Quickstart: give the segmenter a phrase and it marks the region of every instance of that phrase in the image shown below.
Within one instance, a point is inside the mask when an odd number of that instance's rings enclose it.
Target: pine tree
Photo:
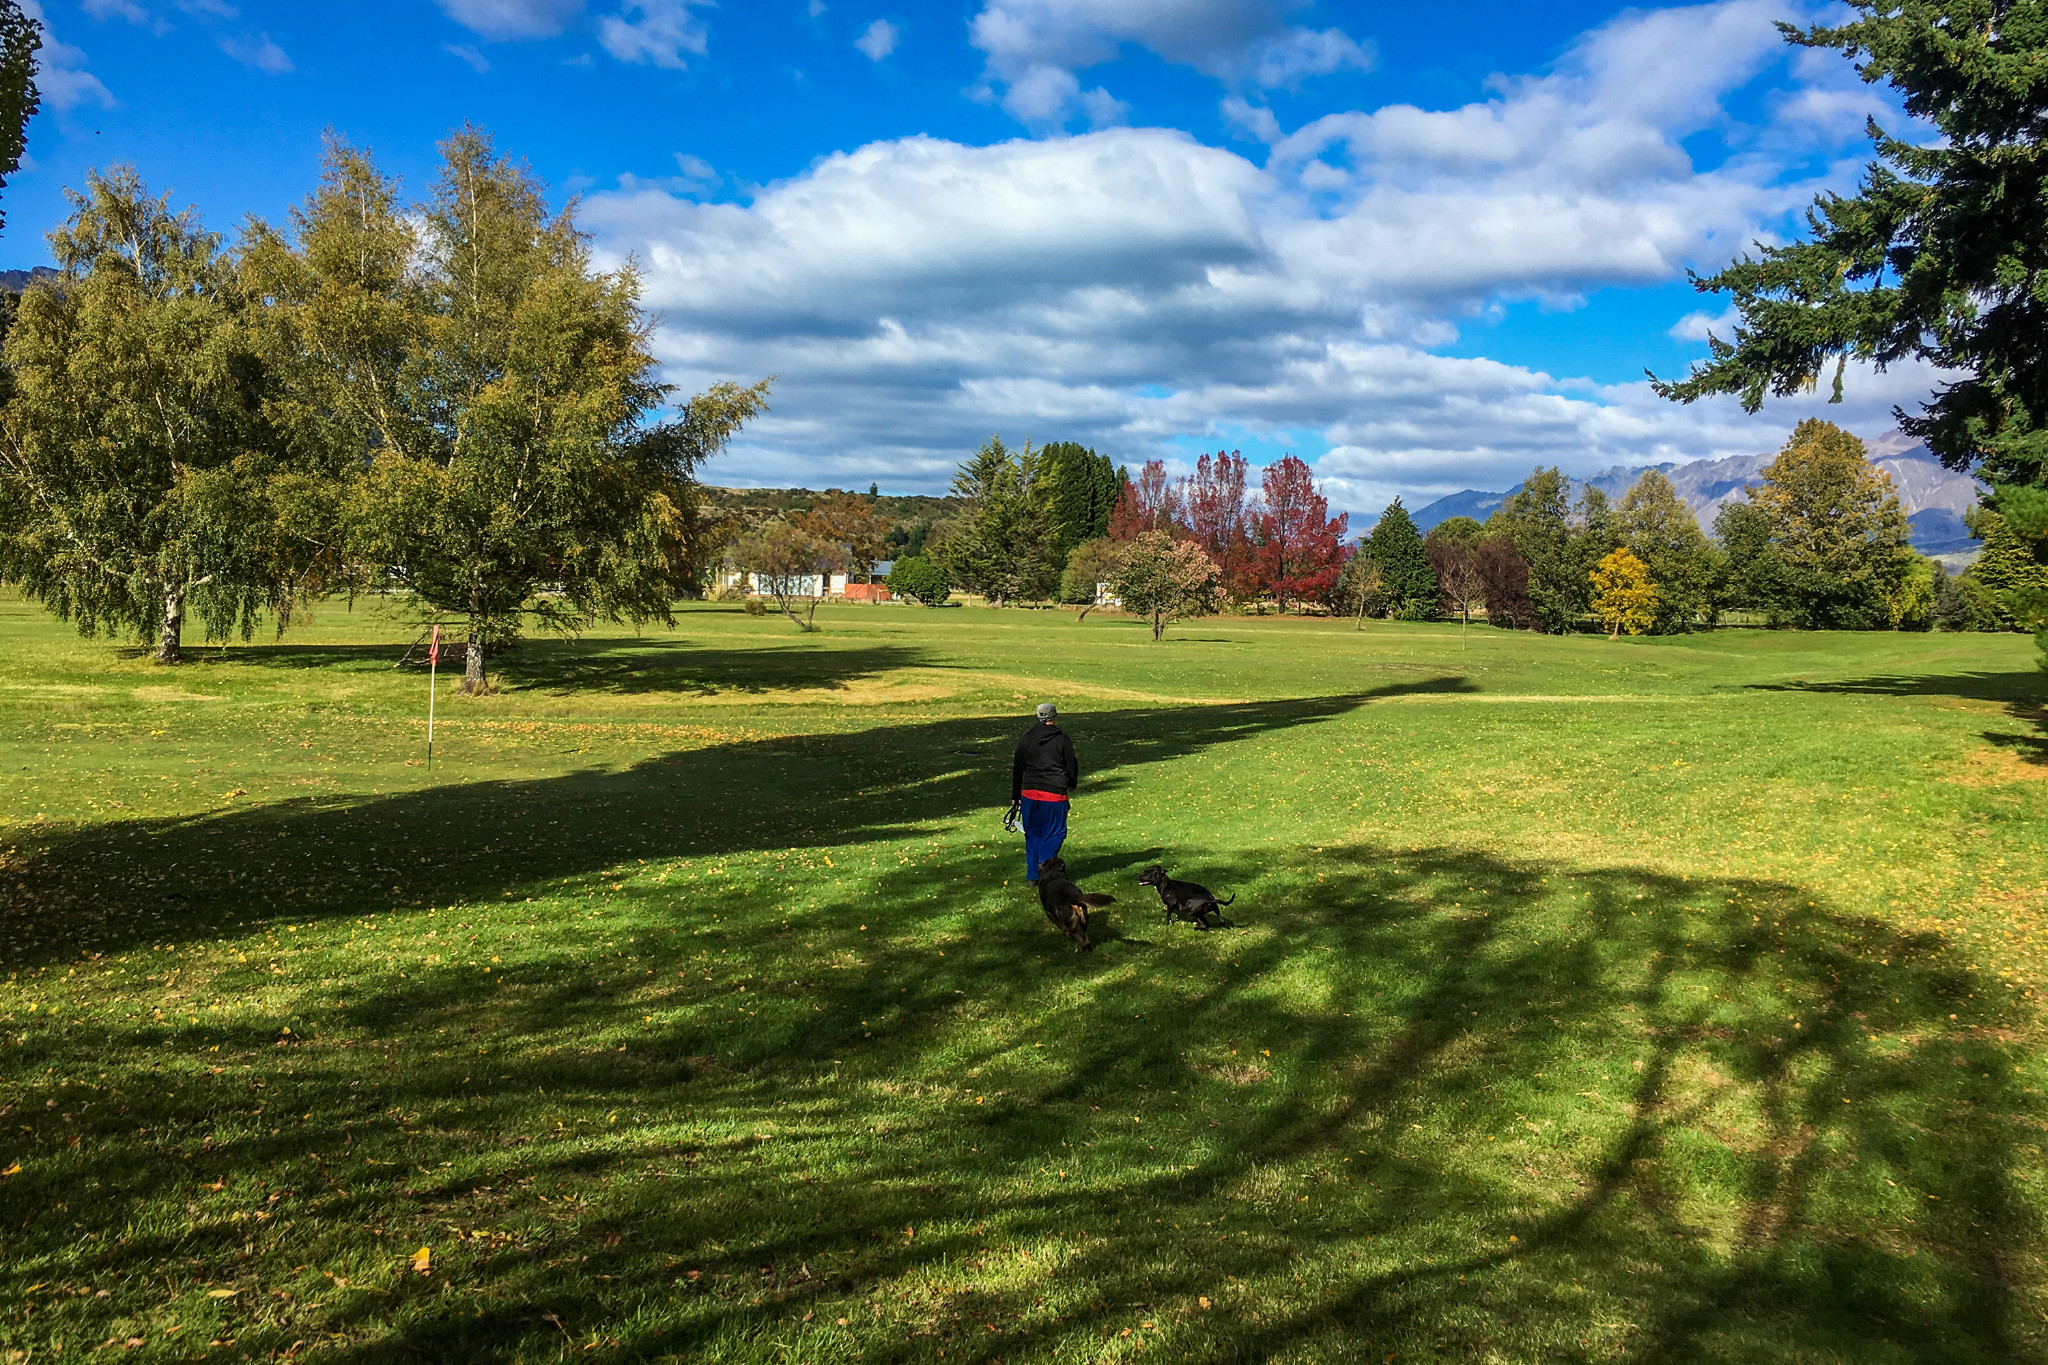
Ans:
[[[1013,451],[994,435],[957,470],[951,490],[968,504],[962,519],[940,549],[942,561],[953,580],[968,591],[980,593],[993,605],[1020,600],[1044,600],[1056,595],[1061,559],[1052,507],[1053,490],[1038,453],[1028,443],[1022,451]]]
[[[1051,497],[1051,513],[1062,559],[1079,544],[1108,534],[1109,521],[1121,487],[1112,461],[1075,442],[1053,442],[1039,448]]]
[[[1439,596],[1437,579],[1422,538],[1398,496],[1383,512],[1366,541],[1381,577],[1381,591],[1388,615],[1404,620],[1431,620],[1436,616]]]
[[[1712,340],[1710,358],[1679,383],[1655,383],[1664,396],[1686,402],[1713,394],[1734,394],[1754,413],[1766,396],[1810,392],[1833,359],[1835,399],[1840,400],[1846,359],[1886,366],[1917,359],[1945,377],[1918,417],[1899,413],[1900,425],[1954,469],[1972,467],[1997,488],[2048,483],[2048,289],[2048,219],[2037,208],[2048,196],[2048,160],[2041,155],[2043,122],[2048,118],[2048,25],[2034,0],[1847,0],[1857,16],[1849,23],[1800,30],[1780,24],[1787,41],[1808,48],[1833,48],[1853,59],[1865,82],[1888,81],[1912,116],[1933,125],[1935,136],[1894,137],[1869,121],[1876,157],[1852,196],[1824,193],[1807,213],[1808,238],[1748,255],[1695,287],[1731,294],[1740,316],[1732,341]]]

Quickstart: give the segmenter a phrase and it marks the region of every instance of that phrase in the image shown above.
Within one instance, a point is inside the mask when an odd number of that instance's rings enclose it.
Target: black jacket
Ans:
[[[1077,784],[1078,770],[1074,748],[1067,734],[1057,726],[1037,721],[1018,739],[1013,760],[1012,800],[1018,800],[1025,788],[1069,794]]]

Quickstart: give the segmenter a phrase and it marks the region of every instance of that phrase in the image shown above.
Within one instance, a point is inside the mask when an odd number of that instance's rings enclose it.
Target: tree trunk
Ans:
[[[1469,605],[1461,613],[1461,650],[1468,649],[1469,619]]]
[[[1162,640],[1165,621],[1163,614],[1155,614],[1152,626],[1152,634],[1154,642]]]
[[[163,665],[176,665],[182,661],[181,644],[185,589],[181,587],[166,587],[164,594],[164,612],[158,647],[153,657],[155,663]]]
[[[489,690],[485,670],[485,634],[482,621],[475,615],[470,618],[466,649],[464,678],[459,690],[463,694],[477,696],[483,695]]]
[[[1360,600],[1357,622],[1355,626],[1355,630],[1361,630],[1368,596],[1367,592],[1362,589],[1359,594]]]

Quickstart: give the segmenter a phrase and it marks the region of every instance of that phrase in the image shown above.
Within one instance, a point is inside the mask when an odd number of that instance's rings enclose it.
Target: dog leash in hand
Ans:
[[[1006,832],[1015,833],[1020,829],[1021,801],[1013,801],[1006,813],[1003,820],[1003,827]]]

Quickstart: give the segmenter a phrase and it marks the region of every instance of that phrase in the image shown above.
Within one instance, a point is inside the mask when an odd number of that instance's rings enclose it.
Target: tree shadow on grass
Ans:
[[[2038,1353],[2038,1137],[2044,1106],[2018,1075],[2023,1009],[1932,940],[1831,910],[1810,890],[1778,883],[1507,862],[1467,850],[1359,847],[1272,864],[1256,888],[1276,931],[1186,939],[1122,964],[1068,953],[1025,901],[972,934],[929,935],[918,912],[967,909],[986,877],[971,851],[879,873],[847,901],[708,922],[658,893],[600,915],[495,986],[465,963],[364,970],[337,1011],[331,985],[307,986],[295,1034],[264,1027],[123,1029],[83,1020],[22,1047],[24,1114],[62,1096],[77,1148],[42,1139],[4,1195],[19,1228],[8,1274],[92,1279],[121,1293],[70,1308],[93,1339],[120,1332],[172,1266],[242,1291],[214,1334],[257,1354],[330,1333],[329,1357],[514,1360],[569,1350],[610,1359],[1072,1360],[1112,1355],[1128,1329],[1169,1360],[1595,1358],[1641,1361],[2005,1361]],[[76,1108],[55,1077],[91,1066],[125,1089],[126,1114]],[[434,1275],[406,1268],[431,1242]],[[184,1217],[137,1216],[155,1200]]]
[[[731,692],[837,688],[898,669],[946,667],[920,648],[894,645],[843,647],[808,640],[775,638],[756,648],[733,649],[729,642],[714,646],[682,638],[654,635],[587,639],[531,638],[490,663],[493,685],[523,691],[700,696]],[[189,662],[203,668],[223,665],[305,671],[339,668],[393,668],[406,653],[411,640],[366,644],[284,641],[191,652]],[[444,646],[442,674],[458,676],[463,663],[460,644]]]
[[[1817,681],[1795,680],[1746,684],[1749,690],[1888,696],[1945,696],[2010,703],[2018,706],[2039,705],[2048,689],[2048,675],[2038,669],[2030,668],[2003,672],[1973,672],[1953,674],[1876,675],[1865,677]]]
[[[1989,744],[2014,751],[2023,762],[2048,766],[2048,674],[2036,668],[2006,673],[1973,673],[1954,675],[1902,675],[1822,682],[1790,682],[1750,684],[1756,690],[1884,696],[1944,696],[2003,703],[2011,719],[2033,726],[2032,732],[1983,732],[1982,738]]]
[[[144,942],[172,942],[263,919],[358,915],[395,907],[508,897],[648,858],[697,858],[818,845],[916,840],[971,812],[984,811],[993,836],[1009,796],[1009,721],[974,717],[720,743],[668,753],[620,769],[589,769],[536,780],[459,784],[381,796],[311,797],[227,813],[107,822],[22,838],[20,873],[0,883],[0,963],[23,965]],[[1444,689],[1444,680],[1423,680],[1340,697],[1110,712],[1069,721],[1087,759],[1079,800],[1115,788],[1129,771],[1263,734],[1336,718],[1378,697]]]

